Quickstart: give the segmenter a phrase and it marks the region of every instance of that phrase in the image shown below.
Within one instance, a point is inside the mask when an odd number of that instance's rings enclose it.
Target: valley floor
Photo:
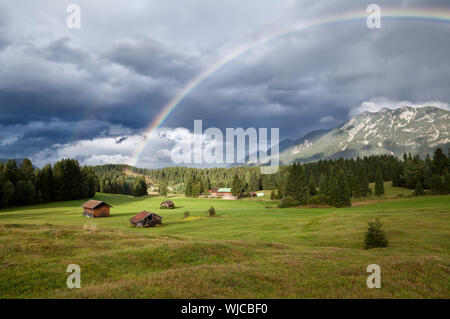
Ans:
[[[0,211],[0,298],[450,298],[450,196],[430,196],[384,201],[346,208],[305,208],[277,209],[276,203],[264,200],[242,200],[234,201],[175,198],[176,210],[159,210],[160,198],[135,198],[117,195],[97,194],[95,198],[112,204],[111,217],[92,220],[82,217],[81,201],[45,204]],[[390,239],[390,247],[367,250],[362,249],[362,238],[368,219],[380,216]],[[154,211],[163,217],[163,227],[139,229],[129,227],[129,219],[142,210]],[[67,289],[66,284],[67,274],[66,269],[69,264],[78,264],[81,269],[81,289]],[[382,272],[380,289],[368,289],[366,284],[368,264],[379,264]],[[217,217],[208,218],[206,212],[210,206],[215,206]],[[183,219],[185,210],[190,212],[190,218]]]

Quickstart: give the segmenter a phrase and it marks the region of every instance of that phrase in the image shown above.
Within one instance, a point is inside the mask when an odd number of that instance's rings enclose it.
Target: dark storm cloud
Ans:
[[[244,3],[232,0],[218,4],[208,1],[199,0],[197,5],[180,1],[178,5],[155,1],[150,10],[147,4],[124,5],[119,2],[106,6],[85,1],[80,2],[86,22],[80,30],[70,30],[64,27],[65,12],[51,2],[43,1],[45,15],[27,13],[20,1],[16,4],[0,1],[0,157],[25,155],[30,156],[44,147],[59,149],[57,145],[115,135],[114,127],[128,134],[141,133],[167,103],[183,89],[187,83],[239,45],[255,39],[260,35],[305,19],[365,8],[371,2],[351,1],[251,1]],[[279,127],[282,137],[297,138],[313,130],[337,125],[347,120],[351,111],[366,101],[379,97],[395,100],[424,101],[437,100],[450,103],[450,41],[449,24],[411,20],[382,20],[382,29],[372,30],[367,28],[363,20],[317,27],[275,39],[242,55],[206,79],[182,101],[166,122],[167,126],[193,128],[193,119],[202,119],[205,127]],[[447,1],[377,1],[381,7],[448,7]],[[118,134],[117,146],[129,142]]]
[[[144,37],[138,37],[130,39],[123,39],[116,42],[111,50],[106,56],[111,62],[120,64],[131,69],[138,74],[155,78],[183,79],[184,80],[192,78],[199,70],[198,65],[196,68],[197,61],[187,56],[169,49],[162,44],[152,39]]]
[[[77,49],[70,45],[70,38],[66,37],[55,40],[47,46],[43,48],[41,53],[47,60],[59,63],[63,63],[70,64],[74,65],[80,68],[85,68],[85,66],[91,64],[92,62],[88,54],[82,51]]]

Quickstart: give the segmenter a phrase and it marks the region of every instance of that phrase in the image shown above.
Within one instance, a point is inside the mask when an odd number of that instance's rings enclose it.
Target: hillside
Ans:
[[[340,126],[335,128],[328,132],[310,139],[304,138],[281,153],[280,158],[281,162],[286,164],[295,161],[305,162],[323,159],[330,159],[342,157],[347,158],[359,156],[366,156],[380,154],[389,154],[401,157],[405,151],[424,157],[427,153],[431,154],[438,146],[446,150],[450,145],[450,134],[449,130],[450,112],[439,108],[430,106],[421,108],[416,108],[405,106],[398,109],[393,110],[386,108],[374,113],[365,112],[357,116]]]

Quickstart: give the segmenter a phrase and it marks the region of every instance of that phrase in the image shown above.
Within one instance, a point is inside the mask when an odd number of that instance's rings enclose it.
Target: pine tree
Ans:
[[[187,197],[191,197],[192,195],[192,190],[194,181],[194,177],[191,173],[190,176],[188,178],[185,188],[185,196]]]
[[[16,189],[16,198],[18,202],[16,202],[20,205],[26,205],[33,204],[35,200],[36,192],[35,187],[32,181],[30,180],[22,180],[22,179],[18,181]]]
[[[135,179],[135,182],[133,188],[133,194],[135,197],[147,195],[147,185],[144,177],[139,177]]]
[[[369,193],[369,181],[367,171],[363,163],[359,163],[357,166],[357,169],[355,181],[355,186],[353,191],[353,195],[356,197],[366,197]]]
[[[15,160],[9,159],[6,163],[4,169],[4,176],[5,180],[9,180],[14,186],[16,186],[19,179],[19,170],[17,166],[17,164]]]
[[[15,197],[15,188],[13,183],[8,180],[7,180],[0,184],[1,191],[0,206],[2,207],[6,207],[11,203],[12,203]]]
[[[292,197],[293,199],[298,201],[299,205],[306,205],[308,200],[308,194],[309,190],[305,178],[302,165],[298,163],[293,163],[289,168],[289,173],[287,178],[286,191],[286,195]]]
[[[211,206],[208,211],[209,218],[210,217],[214,217],[216,216],[216,212],[214,207],[212,206]]]
[[[431,185],[432,171],[432,162],[428,154],[424,164],[423,169],[423,187],[426,189],[430,189]]]
[[[248,187],[249,191],[258,191],[260,188],[260,183],[257,175],[255,170],[251,170],[253,171],[250,174],[249,182],[249,186]]]
[[[450,173],[448,173],[444,176],[443,183],[443,189],[445,194],[450,194]]]
[[[37,179],[38,179],[38,185],[37,187],[40,192],[41,196],[41,201],[45,203],[48,202],[52,201],[54,199],[53,192],[53,172],[52,168],[50,164],[47,164],[39,171]]]
[[[316,195],[318,194],[317,189],[316,182],[313,175],[311,175],[309,181],[309,194],[311,197]]]
[[[35,174],[33,166],[31,161],[27,158],[25,158],[22,162],[20,166],[19,173],[19,179],[20,179],[27,181],[31,181],[33,184],[35,179]]]
[[[341,169],[336,168],[333,174],[331,179],[330,194],[330,202],[332,206],[339,207],[351,206],[351,196],[350,192],[349,187],[346,180],[345,175]]]
[[[413,193],[414,196],[423,196],[424,194],[423,185],[422,187],[422,183],[419,179]]]
[[[83,179],[78,161],[71,159],[64,159],[54,164],[53,172],[54,180],[53,186],[54,188],[55,199],[59,201],[72,200],[82,198],[82,189]]]
[[[90,198],[94,197],[96,192],[98,188],[98,179],[91,167],[86,167],[86,166],[81,169],[82,180],[83,178],[82,187],[82,197],[85,198]],[[117,189],[116,193],[120,193],[121,189]]]
[[[377,168],[376,174],[375,185],[375,194],[378,196],[380,196],[384,194],[385,192],[383,178],[380,168]]]
[[[447,157],[443,152],[441,148],[437,148],[435,151],[433,158],[433,173],[437,175],[444,175],[447,168]]]
[[[377,218],[378,219],[368,221],[367,231],[366,232],[364,236],[364,248],[367,249],[379,247],[387,247],[388,245],[388,239],[384,229],[383,225],[379,219]]]
[[[444,183],[443,178],[439,175],[436,174],[432,176],[430,184],[431,192],[434,194],[443,194],[446,192]]]
[[[329,192],[328,184],[329,186],[327,178],[323,173],[320,177],[319,182],[319,195],[322,196],[328,196],[328,190]]]
[[[166,183],[165,182],[161,182],[158,187],[158,191],[161,197],[162,196],[166,196],[168,193],[168,188]]]
[[[419,169],[412,159],[408,159],[403,165],[402,172],[402,178],[405,182],[405,187],[412,189],[417,185],[417,181],[419,177],[419,173],[420,173]]]
[[[236,172],[233,179],[231,192],[233,196],[239,197],[242,193],[242,183],[237,173]]]

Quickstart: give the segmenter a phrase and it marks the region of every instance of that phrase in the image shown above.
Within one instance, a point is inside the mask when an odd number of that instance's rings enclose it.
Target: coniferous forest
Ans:
[[[0,207],[27,205],[38,203],[44,203],[54,201],[63,201],[80,199],[93,197],[98,189],[98,178],[90,167],[80,167],[78,161],[73,159],[64,159],[57,162],[52,166],[50,164],[46,165],[41,169],[35,169],[29,159],[24,159],[18,167],[16,160],[9,160],[5,163],[0,163]]]
[[[353,159],[322,160],[305,164],[296,163],[280,167],[276,174],[261,175],[259,167],[204,168],[170,167],[159,169],[143,169],[125,165],[106,165],[90,167],[81,167],[76,159],[63,159],[52,166],[48,164],[41,169],[35,169],[29,159],[24,159],[18,167],[16,160],[9,160],[5,163],[0,163],[0,206],[5,207],[94,197],[96,191],[107,193],[141,196],[146,195],[148,185],[160,189],[160,194],[165,195],[170,191],[176,193],[183,193],[188,197],[197,197],[208,192],[212,187],[230,187],[234,196],[245,196],[248,192],[262,190],[272,190],[271,198],[280,200],[280,207],[304,205],[327,205],[342,207],[351,205],[352,198],[362,198],[373,194],[368,183],[375,183],[374,193],[379,196],[384,194],[384,181],[392,181],[393,186],[403,187],[413,190],[413,195],[419,196],[427,193],[436,194],[450,194],[450,156],[438,148],[433,155],[422,159],[417,155],[405,154],[402,159],[389,155],[379,155]]]

